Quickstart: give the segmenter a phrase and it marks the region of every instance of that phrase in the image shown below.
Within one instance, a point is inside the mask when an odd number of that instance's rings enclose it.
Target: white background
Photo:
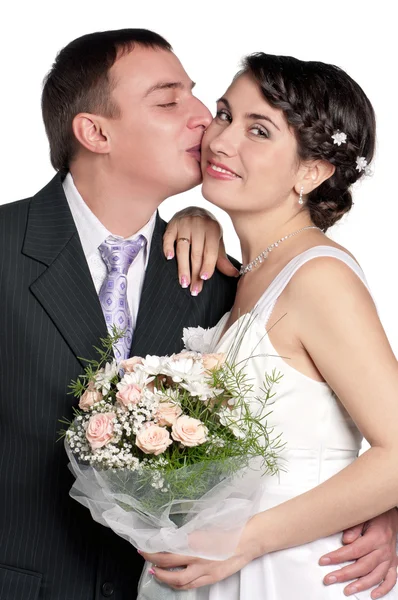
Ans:
[[[58,50],[79,35],[99,30],[130,27],[153,29],[168,39],[192,79],[197,82],[196,94],[214,111],[215,101],[226,89],[244,54],[256,51],[292,55],[302,59],[331,62],[345,69],[362,86],[374,105],[378,121],[378,144],[373,176],[360,183],[355,190],[355,208],[329,234],[354,253],[365,271],[394,351],[398,353],[398,321],[395,317],[398,297],[396,282],[396,223],[398,215],[396,185],[398,166],[397,87],[396,83],[398,51],[396,21],[392,14],[393,1],[387,0],[372,2],[351,0],[327,2],[306,0],[256,2],[252,0],[177,1],[169,0],[146,1],[107,0],[30,1],[3,3],[0,12],[1,31],[0,42],[1,70],[0,116],[1,130],[1,204],[32,195],[53,176],[40,110],[41,83]],[[166,220],[177,210],[189,204],[206,206],[216,214],[224,226],[227,250],[240,259],[239,245],[227,215],[204,202],[198,188],[186,194],[169,199],[160,210]]]

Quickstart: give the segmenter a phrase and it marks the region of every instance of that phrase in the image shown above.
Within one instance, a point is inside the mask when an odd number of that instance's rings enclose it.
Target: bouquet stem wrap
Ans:
[[[171,472],[168,484],[174,491],[181,481],[186,488],[188,478],[197,491],[196,499],[175,499],[170,502],[167,492],[149,486],[137,472],[132,472],[127,469],[109,470],[100,470],[89,465],[78,464],[66,441],[65,446],[70,462],[69,467],[76,480],[70,492],[71,497],[89,509],[94,520],[110,528],[137,548],[147,553],[168,552],[219,560],[225,559],[233,555],[245,524],[256,512],[261,497],[262,479],[261,462],[251,459],[250,464],[231,474],[228,461],[209,461],[204,468],[203,463],[182,468]]]

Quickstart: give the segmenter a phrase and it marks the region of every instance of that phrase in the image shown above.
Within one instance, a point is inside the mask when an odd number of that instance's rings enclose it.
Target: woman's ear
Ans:
[[[303,190],[303,194],[307,195],[322,184],[326,180],[330,178],[335,173],[335,166],[330,163],[330,162],[322,160],[317,160],[315,161],[310,161],[305,164],[299,178],[294,187],[297,194],[300,194],[302,188]]]

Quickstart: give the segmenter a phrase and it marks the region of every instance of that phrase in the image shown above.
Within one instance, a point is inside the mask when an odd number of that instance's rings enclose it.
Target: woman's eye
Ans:
[[[265,128],[255,125],[250,130],[256,137],[260,137],[269,138],[269,133]]]
[[[177,102],[170,102],[172,103],[161,104],[157,105],[160,107],[169,108],[177,105]]]
[[[222,121],[231,122],[231,117],[227,111],[223,109],[219,109],[216,114],[216,118],[220,119]]]

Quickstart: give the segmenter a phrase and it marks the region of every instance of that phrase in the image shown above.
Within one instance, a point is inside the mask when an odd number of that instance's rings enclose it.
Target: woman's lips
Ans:
[[[211,177],[218,179],[232,181],[230,180],[235,180],[241,177],[235,173],[231,170],[225,165],[212,161],[208,161],[206,171]]]

